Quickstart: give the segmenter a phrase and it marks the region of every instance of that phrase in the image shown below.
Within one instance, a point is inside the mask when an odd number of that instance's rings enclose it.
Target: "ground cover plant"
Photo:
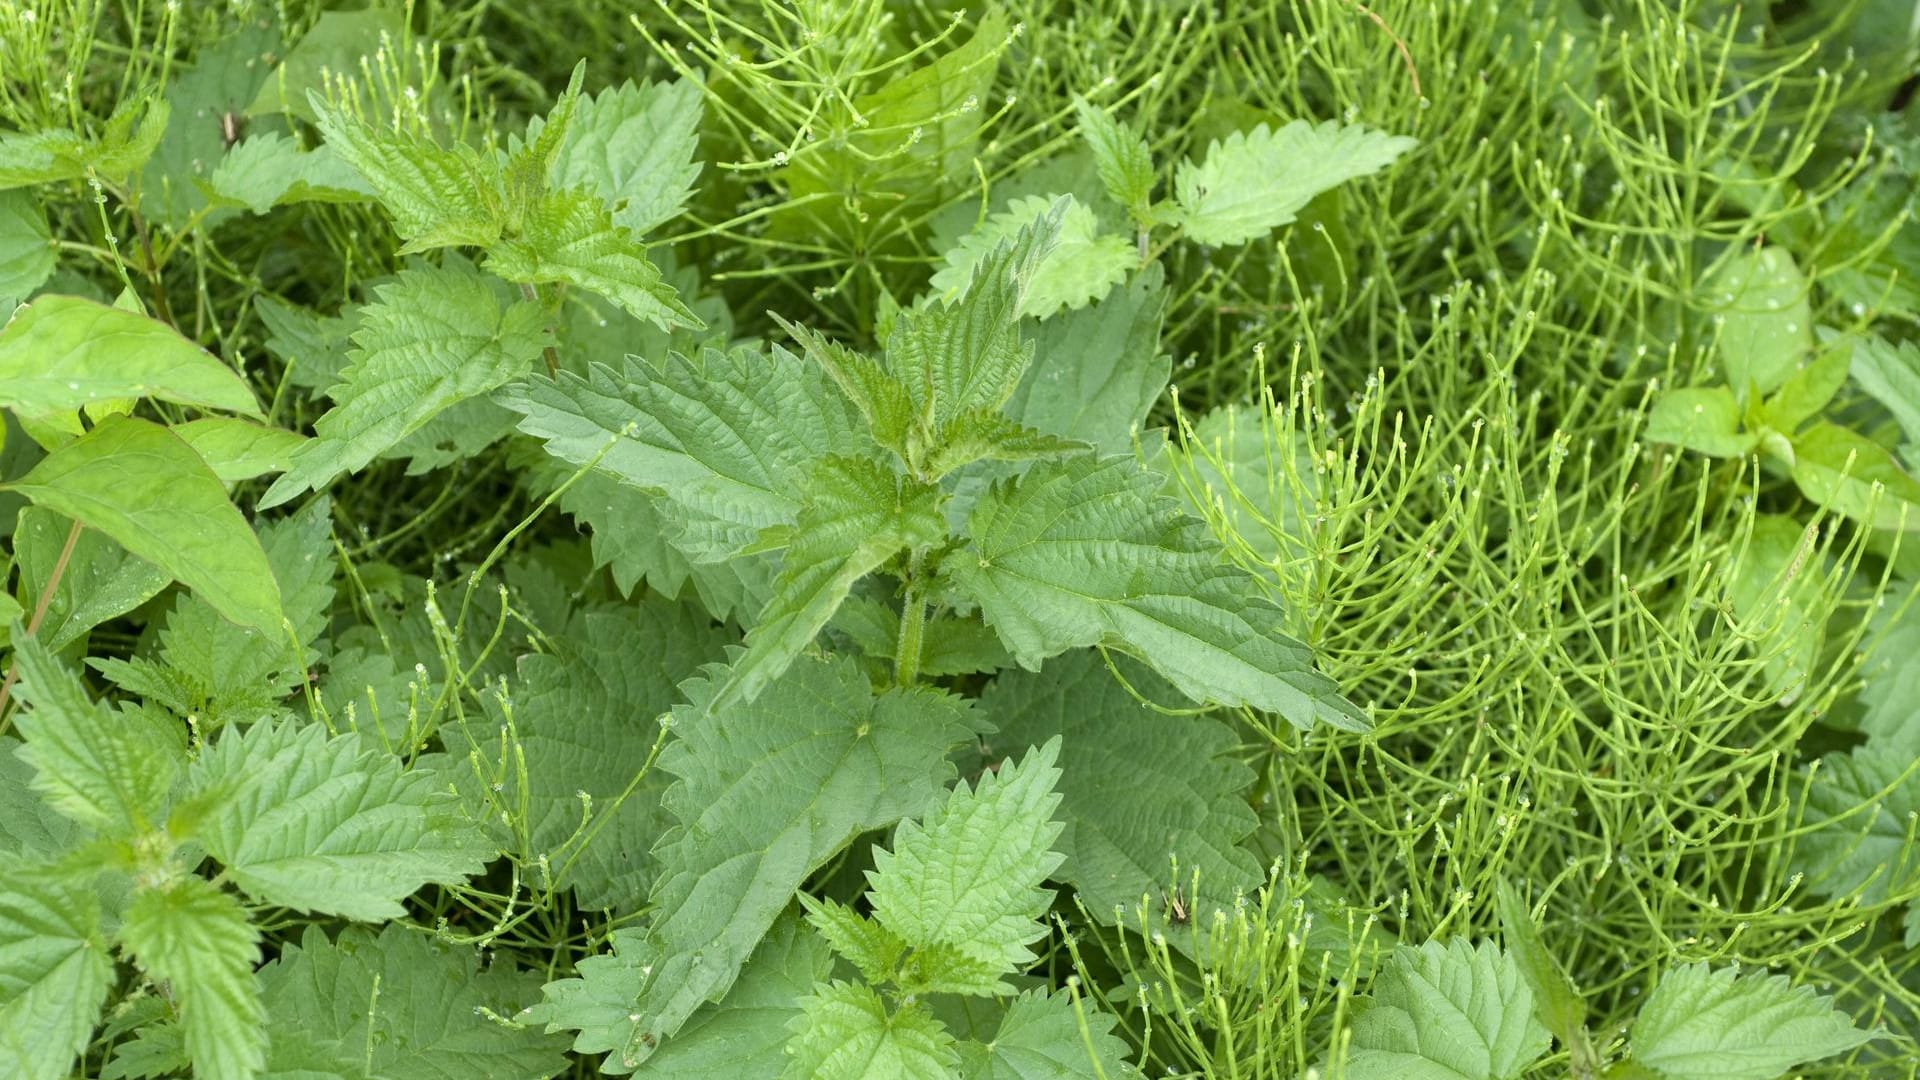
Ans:
[[[0,3],[0,1075],[33,1078],[791,1077],[1870,1078],[1920,1075],[1920,551],[1920,228],[1914,220],[1920,10],[1910,3],[998,0],[129,3]]]

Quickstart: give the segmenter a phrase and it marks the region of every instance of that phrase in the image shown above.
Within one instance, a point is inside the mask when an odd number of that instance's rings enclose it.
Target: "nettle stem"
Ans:
[[[910,557],[907,578],[907,585],[896,649],[895,682],[897,686],[905,687],[914,685],[918,677],[923,646],[926,611],[925,591],[920,580],[923,570],[923,551],[915,549]]]
[[[78,520],[74,520],[59,555],[49,573],[48,580],[37,602],[24,632],[30,636],[36,634],[48,611],[55,592],[63,577],[84,526]],[[10,719],[5,712],[18,672],[17,661],[9,663],[4,679],[0,681],[0,734],[4,734],[10,727]]]

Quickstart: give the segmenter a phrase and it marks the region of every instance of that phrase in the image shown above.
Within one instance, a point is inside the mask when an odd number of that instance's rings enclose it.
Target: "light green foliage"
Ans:
[[[1063,308],[1078,309],[1105,296],[1139,262],[1132,243],[1126,237],[1101,233],[1094,212],[1068,195],[1060,196],[1067,204],[1058,221],[1055,244],[1033,269],[1018,310],[1020,315],[1046,318]],[[934,289],[955,292],[966,288],[976,267],[999,245],[1048,215],[1055,200],[1038,195],[1015,199],[1008,209],[993,214],[946,252],[943,264],[929,282]]]
[[[1458,939],[1445,945],[1430,943],[1418,949],[1402,947],[1372,983],[1370,1003],[1354,1022],[1351,1051],[1344,1075],[1354,1080],[1398,1078],[1405,1080],[1514,1080],[1548,1049],[1549,1034],[1534,1017],[1533,995],[1513,958],[1488,942],[1476,947]]]
[[[688,198],[701,167],[694,159],[703,101],[700,85],[684,78],[670,84],[626,84],[580,99],[557,154],[553,182],[560,189],[586,187],[612,209],[614,223],[641,237],[676,216]],[[530,136],[539,130],[538,123],[529,126]]]
[[[98,899],[84,888],[15,871],[0,888],[0,1071],[19,1080],[65,1080],[75,1059],[86,1044],[113,983],[113,969],[102,927]]]
[[[1845,1052],[1880,1036],[1882,1032],[1857,1030],[1849,1016],[1833,1008],[1830,1001],[1806,987],[1790,987],[1787,977],[1757,972],[1739,975],[1733,966],[1714,969],[1703,963],[1679,966],[1663,975],[1642,1007],[1628,1035],[1634,1062],[1652,1069],[1668,1080],[1770,1080],[1796,1065]]]
[[[1920,530],[1920,483],[1900,467],[1889,451],[1877,443],[1835,423],[1820,422],[1793,440],[1792,476],[1796,484],[1810,500],[1878,529]]]
[[[1735,395],[1744,400],[1751,390],[1768,395],[1781,386],[1813,347],[1813,320],[1808,295],[1808,284],[1791,254],[1783,248],[1772,246],[1740,254],[1727,261],[1704,287],[1709,292],[1710,312],[1721,327],[1716,346],[1726,377]]]
[[[407,36],[400,13],[390,9],[372,7],[358,11],[329,11],[320,14],[308,31],[292,46],[244,109],[248,115],[257,116],[283,112],[309,122],[317,122],[318,116],[308,103],[308,92],[324,89],[326,74],[349,77],[362,71],[362,62],[383,48],[398,48]]]
[[[1347,181],[1380,172],[1417,143],[1406,136],[1392,136],[1361,126],[1328,121],[1317,125],[1297,119],[1275,130],[1264,124],[1211,144],[1202,162],[1182,161],[1176,176],[1177,219],[1189,240],[1212,245],[1240,244],[1263,237],[1274,228],[1289,223],[1317,195]]]
[[[1171,363],[1161,351],[1160,336],[1167,301],[1164,270],[1156,262],[1091,307],[1055,316],[1032,328],[1033,360],[1004,410],[1015,421],[1042,432],[1091,444],[1104,454],[1129,453],[1152,406],[1166,385]]]
[[[1894,343],[1873,335],[1855,343],[1850,374],[1854,380],[1893,415],[1909,448],[1920,441],[1920,347],[1910,340]]]
[[[23,300],[44,283],[55,267],[55,255],[46,214],[30,192],[15,189],[0,191],[0,306],[0,324],[12,313],[12,304]]]
[[[787,1045],[789,1059],[781,1080],[948,1080],[957,1061],[951,1036],[923,1004],[913,1000],[890,1009],[875,991],[865,986],[838,981],[818,986],[803,1002],[803,1013],[790,1023],[794,1036]]]
[[[1125,209],[1135,223],[1144,226],[1152,222],[1151,195],[1156,178],[1149,147],[1140,134],[1082,98],[1076,98],[1074,105],[1081,134],[1092,149],[1102,184],[1108,196]]]
[[[233,719],[250,720],[273,711],[304,678],[309,666],[320,657],[315,648],[334,597],[329,500],[315,499],[294,517],[266,524],[260,530],[261,545],[280,592],[290,631],[269,635],[228,622],[199,597],[180,596],[158,634],[158,658],[98,659],[91,663],[121,688],[210,726]]]
[[[700,1007],[675,1037],[663,1044],[647,1062],[645,1076],[683,1080],[703,1080],[717,1076],[778,1076],[787,1063],[788,1025],[800,1015],[802,1000],[831,973],[834,959],[825,942],[800,919],[782,916],[751,956],[733,987],[721,1001]],[[608,1005],[617,1012],[625,1007],[617,1000]]]
[[[259,1074],[264,1064],[268,1036],[259,988],[253,969],[259,958],[258,933],[237,901],[202,878],[184,877],[162,886],[135,892],[118,931],[121,943],[148,978],[167,984],[195,1076],[207,1080],[246,1080]]]
[[[1061,772],[1055,767],[1060,745],[1058,737],[994,773],[985,774],[971,790],[964,782],[923,824],[903,820],[895,832],[890,850],[875,850],[868,896],[874,919],[916,952],[907,972],[896,977],[907,994],[938,991],[978,994],[1012,991],[999,978],[1022,968],[1035,958],[1028,946],[1046,932],[1041,920],[1052,894],[1038,886],[1063,860],[1051,846],[1063,826],[1052,817],[1062,798],[1053,790]]]
[[[1193,425],[1183,459],[1174,464],[1180,479],[1174,486],[1185,496],[1197,517],[1218,513],[1231,533],[1247,544],[1251,557],[1273,566],[1300,556],[1310,539],[1308,524],[1319,492],[1317,465],[1299,434],[1286,432],[1275,424],[1270,410],[1231,405],[1211,411]]]
[[[327,145],[308,151],[290,137],[268,132],[245,139],[229,150],[210,174],[206,183],[209,200],[222,204],[243,206],[255,214],[264,214],[276,207],[306,202],[358,202],[376,196],[376,192]]]
[[[287,469],[296,450],[308,441],[301,436],[281,428],[263,426],[249,421],[225,417],[207,417],[174,426],[171,430],[191,447],[224,483],[232,484]]]
[[[965,709],[960,700],[929,689],[892,690],[877,697],[852,661],[800,659],[755,700],[710,713],[706,706],[727,674],[717,667],[681,686],[688,703],[674,710],[677,737],[658,765],[679,779],[663,799],[677,823],[655,850],[661,868],[650,901],[655,913],[649,930],[615,932],[616,954],[580,964],[581,978],[550,983],[538,1019],[581,1031],[573,1046],[579,1052],[613,1051],[602,1070],[630,1072],[707,1001],[724,993],[803,880],[859,832],[884,827],[926,806],[953,771],[946,753],[967,736]],[[616,1012],[594,1006],[607,1000],[625,1001]]]
[[[499,167],[465,144],[448,149],[436,145],[428,135],[412,131],[377,131],[345,109],[316,100],[319,127],[333,153],[365,179],[393,219],[395,232],[406,241],[402,254],[449,246],[488,247],[500,239],[504,228],[497,189]]]
[[[615,609],[589,608],[559,627],[555,651],[522,657],[510,690],[516,742],[514,763],[502,763],[491,726],[475,721],[442,732],[449,750],[462,760],[453,768],[463,771],[468,751],[480,753],[486,778],[504,775],[502,801],[524,807],[532,853],[547,856],[555,888],[572,888],[585,908],[627,909],[645,895],[654,869],[646,853],[670,821],[658,803],[666,782],[658,770],[640,773],[660,732],[654,721],[675,703],[675,684],[719,656],[724,636],[689,607],[655,600]],[[580,792],[592,798],[590,824],[581,801]]]
[[[70,549],[65,545],[74,528],[70,521],[48,510],[30,506],[21,508],[11,540],[20,578],[20,605],[23,610],[37,609],[63,552],[67,551],[66,569],[59,575],[36,636],[51,652],[60,652],[97,626],[144,604],[169,584],[169,574],[154,564],[134,556],[101,531],[81,528]]]
[[[763,528],[795,522],[802,504],[796,489],[805,465],[830,455],[859,455],[867,446],[852,412],[827,378],[811,365],[777,348],[770,354],[743,348],[724,353],[708,350],[695,359],[672,353],[657,365],[629,358],[621,368],[595,364],[586,379],[563,372],[557,380],[528,379],[507,388],[496,399],[522,416],[521,432],[545,440],[548,453],[576,467],[598,459],[595,470],[624,484],[661,495],[672,514],[674,544],[696,561],[716,561],[751,546]]]
[[[1920,813],[1920,772],[1915,771],[1912,749],[1882,738],[1852,751],[1824,756],[1804,783],[1807,834],[1793,852],[1794,869],[1806,875],[1810,888],[1826,896],[1857,896],[1863,903],[1876,903],[1911,892],[1920,879],[1920,862],[1916,862],[1909,834],[1911,817]],[[1920,939],[1920,899],[1908,905],[1907,917],[1909,939]]]
[[[185,442],[164,428],[145,421],[117,416],[108,418],[85,435],[51,453],[23,477],[2,486],[105,534],[189,587],[224,618],[267,634],[281,634],[281,599],[263,551],[248,524],[228,499],[223,484]]]
[[[27,743],[20,756],[35,768],[33,785],[55,809],[77,823],[119,838],[130,838],[161,823],[174,784],[186,763],[186,749],[179,729],[140,709],[117,716],[109,706],[92,701],[80,680],[31,637],[15,633],[12,658],[20,674],[19,692],[28,705],[16,721]]]
[[[168,124],[169,108],[164,100],[154,96],[143,100],[131,96],[122,100],[94,135],[56,128],[24,133],[0,133],[0,190],[82,178],[91,172],[106,180],[118,182],[139,170],[153,152]]]
[[[377,933],[353,926],[340,931],[335,941],[312,925],[259,973],[263,1000],[274,1036],[268,1058],[269,1075],[308,1075],[303,1070],[347,1080],[379,1080],[386,1077],[487,1076],[508,1080],[543,1080],[564,1070],[563,1040],[501,1025],[481,1014],[482,1009],[507,1017],[538,989],[535,979],[500,962],[483,969],[474,948],[435,941],[428,932],[390,924]],[[298,1033],[290,1055],[282,1048],[282,1032]]]
[[[328,391],[335,404],[316,424],[317,437],[293,453],[289,469],[262,497],[261,507],[276,506],[310,489],[321,489],[342,473],[362,468],[451,407],[491,391],[525,372],[547,341],[543,315],[536,304],[519,300],[503,308],[485,278],[467,269],[419,268],[403,271],[395,282],[377,289],[378,301],[362,311],[341,383]]]
[[[1283,632],[1284,613],[1262,594],[1245,573],[1223,564],[1205,527],[1158,493],[1159,479],[1125,458],[1080,458],[1035,466],[1018,484],[997,484],[975,507],[968,521],[969,545],[944,563],[943,573],[954,586],[979,603],[984,616],[1023,667],[1037,668],[1042,660],[1071,648],[1107,643],[1133,652],[1193,700],[1258,707],[1281,715],[1304,730],[1319,721],[1352,731],[1366,728],[1366,716],[1340,696],[1333,682],[1312,670],[1310,651]]]
[[[351,734],[329,738],[322,728],[286,722],[261,722],[243,731],[231,730],[204,752],[189,774],[189,790],[216,800],[194,833],[239,887],[260,902],[366,920],[392,918],[404,913],[399,901],[427,883],[457,882],[479,872],[494,852],[463,813],[456,798],[436,785],[430,773],[406,770],[398,761],[375,754]]]
[[[633,316],[670,329],[677,320],[698,327],[701,322],[680,302],[624,226],[617,225],[596,194],[579,189],[544,193],[527,212],[518,235],[491,245],[485,267],[508,281],[530,284],[566,283],[605,296]]]
[[[21,741],[11,735],[0,736],[0,853],[19,858],[21,865],[65,851],[75,839],[86,834],[83,828],[48,805],[32,787],[34,767],[20,756]]]
[[[964,1080],[1093,1080],[1100,1077],[1116,1080],[1128,1073],[1126,1044],[1111,1033],[1114,1017],[1092,1009],[1077,1012],[1069,991],[1028,991],[1011,1000],[991,1037],[959,1043],[960,1075]],[[1082,1016],[1088,1030],[1082,1031]]]
[[[252,391],[230,368],[164,324],[141,315],[70,296],[47,295],[35,300],[0,329],[0,405],[24,417],[51,423],[76,437],[84,430],[75,411],[84,407],[99,408],[117,399],[142,397],[260,416]]]
[[[1758,432],[1741,432],[1739,405],[1731,388],[1727,386],[1676,389],[1663,394],[1656,400],[1647,420],[1646,435],[1650,441],[1672,443],[1713,457],[1743,457],[1759,447],[1761,437]]]
[[[818,460],[805,474],[798,489],[806,501],[789,536],[773,598],[760,613],[746,639],[747,651],[733,663],[728,681],[711,703],[717,710],[733,699],[750,700],[791,663],[825,626],[855,584],[901,550],[933,548],[947,537],[940,490],[896,473],[891,466],[868,458],[831,457]]]
[[[1547,949],[1526,905],[1513,885],[1504,880],[1498,886],[1496,897],[1505,948],[1533,995],[1535,1015],[1559,1043],[1570,1050],[1579,1068],[1593,1062],[1593,1051],[1586,1027],[1586,1005],[1559,962]]]
[[[230,157],[226,139],[268,77],[274,55],[280,51],[281,39],[273,18],[231,13],[228,32],[197,49],[191,67],[172,81],[165,96],[170,108],[165,131],[140,176],[142,210],[153,220],[178,229],[190,225],[196,213],[207,213],[209,199],[203,185],[225,167]],[[217,223],[226,213],[210,213],[205,220]]]
[[[1204,918],[1210,902],[1228,904],[1235,893],[1253,889],[1263,878],[1258,862],[1240,846],[1258,822],[1243,798],[1254,774],[1228,755],[1236,743],[1232,729],[1214,719],[1163,715],[1142,704],[1116,679],[1096,652],[1080,651],[1056,657],[1037,672],[1004,672],[981,697],[981,708],[999,730],[983,739],[991,747],[990,762],[1019,748],[1061,738],[1059,790],[1064,828],[1052,848],[1065,856],[1054,877],[1073,886],[1088,912],[1103,920],[1114,920],[1116,909],[1129,911],[1145,896],[1155,896],[1168,883],[1170,859],[1183,876],[1197,871],[1203,896],[1185,898],[1190,910]],[[1151,700],[1172,700],[1172,689],[1134,664],[1123,667],[1133,690]]]
[[[1727,591],[1736,617],[1754,638],[1756,649],[1767,658],[1767,690],[1788,699],[1797,694],[1814,670],[1824,638],[1824,627],[1816,621],[1827,608],[1820,591],[1828,563],[1819,549],[1818,530],[1778,515],[1756,517],[1748,546],[1733,568]]]

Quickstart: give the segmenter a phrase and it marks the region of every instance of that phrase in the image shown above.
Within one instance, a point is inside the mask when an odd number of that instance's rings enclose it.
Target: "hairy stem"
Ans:
[[[923,568],[923,553],[915,549],[910,558],[907,580],[907,589],[896,646],[895,684],[904,687],[913,686],[918,678],[923,645],[926,605],[924,589],[920,580]]]

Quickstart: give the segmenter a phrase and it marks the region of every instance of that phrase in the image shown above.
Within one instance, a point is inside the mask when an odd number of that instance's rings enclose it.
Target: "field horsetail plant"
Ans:
[[[229,4],[0,0],[0,1077],[24,1080],[522,1080],[609,1075],[857,1080],[1750,1080],[1920,1077],[1920,137],[1920,7],[1910,0],[834,0],[233,0]]]

